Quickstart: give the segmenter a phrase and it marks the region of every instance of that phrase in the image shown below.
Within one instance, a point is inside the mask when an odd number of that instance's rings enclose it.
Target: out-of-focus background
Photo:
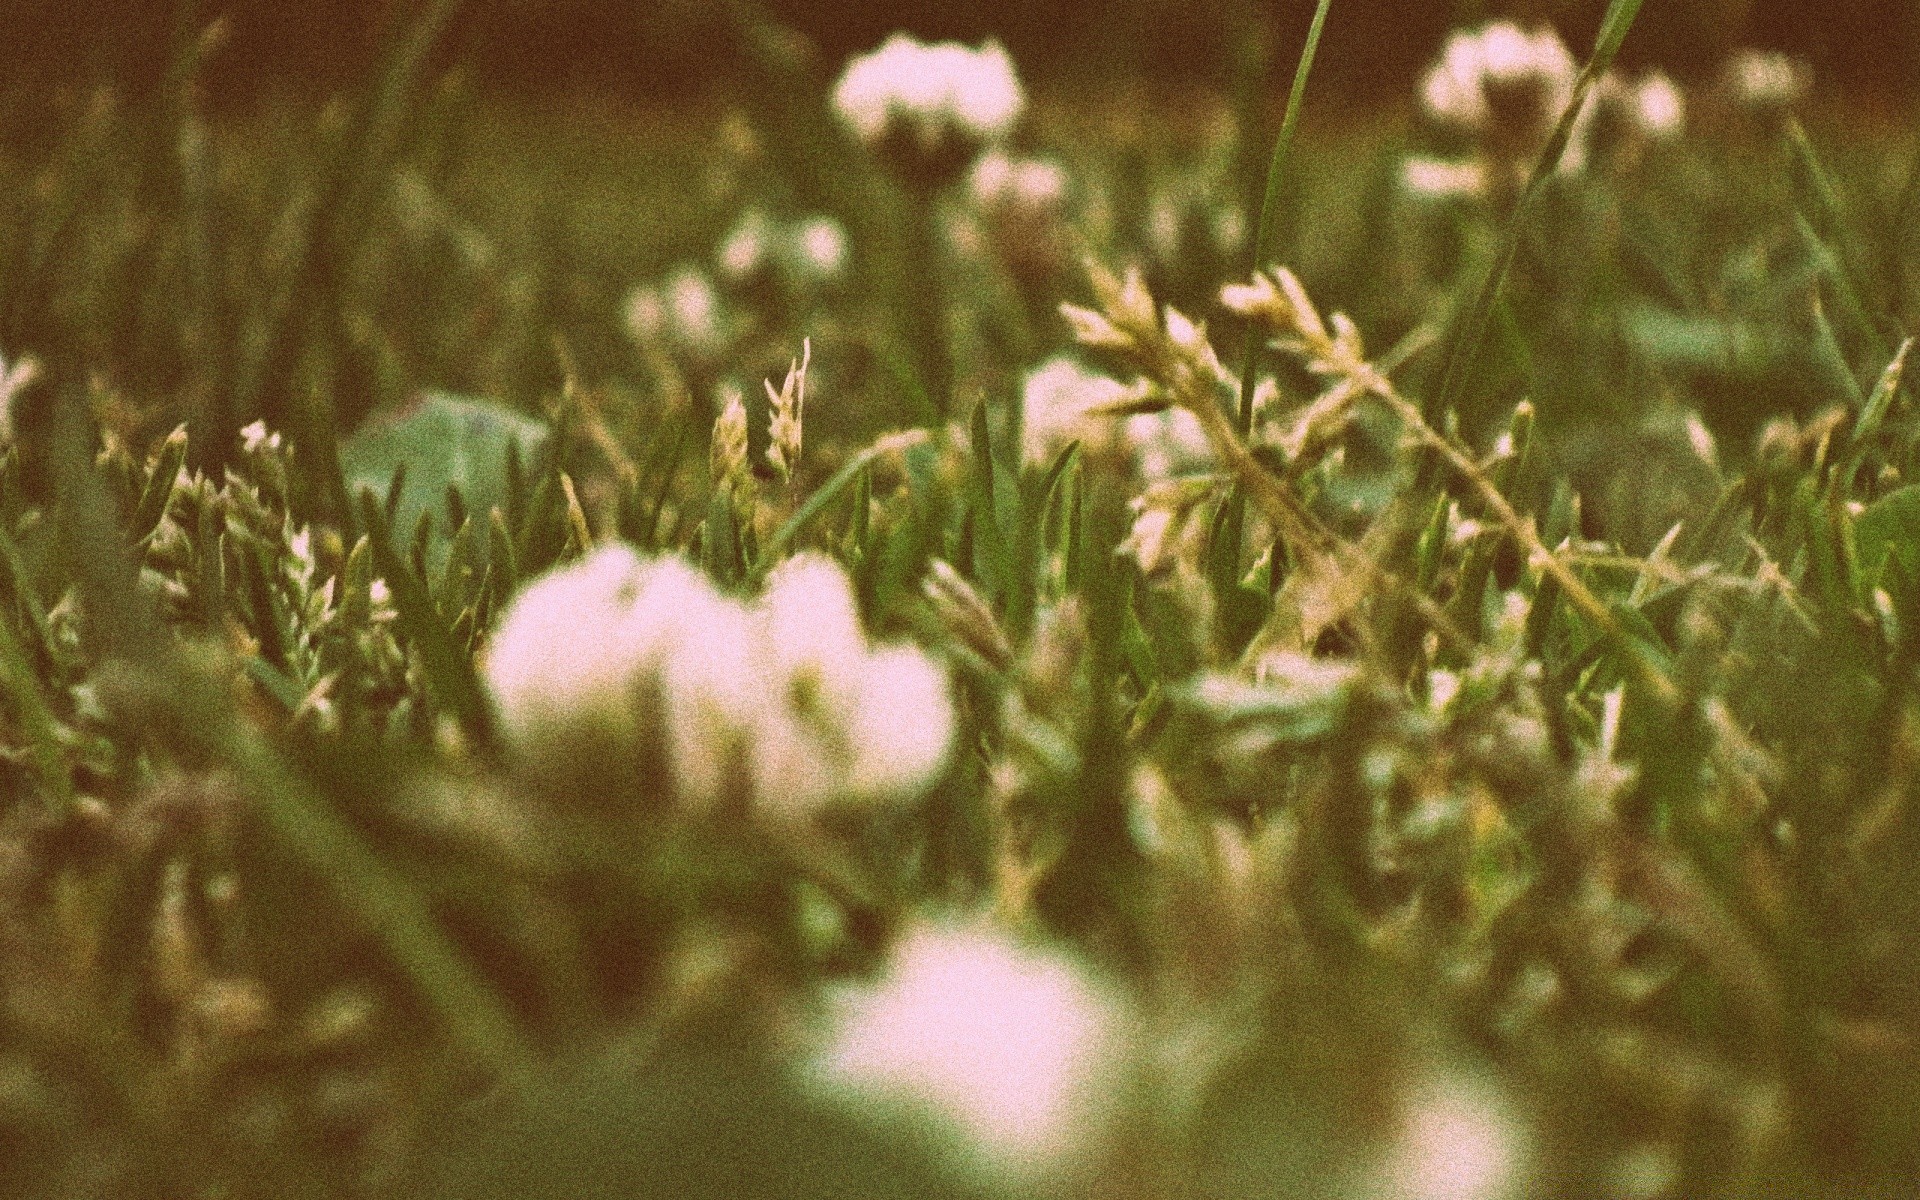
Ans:
[[[809,39],[828,63],[868,48],[899,27],[929,38],[999,36],[1037,85],[1121,71],[1198,84],[1224,80],[1244,52],[1247,23],[1266,23],[1280,44],[1298,41],[1313,6],[1303,0],[1108,0],[1099,4],[1048,0],[939,0],[911,5],[875,0],[774,0],[766,9]],[[7,90],[19,97],[104,76],[134,82],[164,70],[164,57],[153,52],[185,12],[196,20],[226,14],[230,36],[206,69],[207,87],[229,101],[274,91],[324,89],[356,77],[371,57],[395,5],[388,0],[293,4],[277,0],[126,0],[79,7],[61,0],[16,0],[6,5]],[[479,0],[466,5],[444,53],[461,57],[488,86],[541,93],[582,89],[622,97],[675,100],[722,85],[734,50],[724,33],[727,4],[696,0]],[[1886,102],[1920,89],[1920,7],[1909,0],[1691,0],[1646,4],[1623,61],[1659,63],[1684,81],[1709,72],[1733,46],[1786,49],[1811,61],[1823,80],[1864,101]],[[1449,29],[1496,15],[1552,20],[1574,44],[1590,37],[1605,6],[1595,0],[1348,0],[1329,29],[1318,82],[1353,104],[1397,102]]]

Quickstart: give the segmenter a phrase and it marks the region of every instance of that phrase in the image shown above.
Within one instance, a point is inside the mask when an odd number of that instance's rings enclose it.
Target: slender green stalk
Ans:
[[[1333,0],[1319,0],[1295,73],[1287,104],[1268,166],[1264,193],[1254,241],[1252,272],[1256,273],[1271,265],[1278,229],[1277,215],[1293,138],[1303,104],[1305,92]],[[1253,402],[1262,338],[1256,328],[1249,331],[1241,376],[1238,423],[1239,431],[1244,438],[1252,428]]]
[[[1591,90],[1610,67],[1644,0],[1611,0],[1592,53],[1576,80],[1574,90],[1508,221],[1491,268],[1457,326],[1444,361],[1440,383],[1427,408],[1428,419],[1436,419],[1456,404],[1466,375],[1477,356],[1502,287],[1516,257],[1525,220],[1560,163]]]

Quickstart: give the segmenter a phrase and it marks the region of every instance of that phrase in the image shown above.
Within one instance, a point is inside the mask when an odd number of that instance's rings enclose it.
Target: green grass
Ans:
[[[188,38],[165,105],[77,93],[51,106],[46,138],[0,151],[0,354],[39,366],[12,398],[0,480],[0,1177],[28,1196],[911,1195],[1769,1197],[1900,1196],[1920,1170],[1920,491],[1911,340],[1920,317],[1911,146],[1828,97],[1785,122],[1698,100],[1687,134],[1572,175],[1532,169],[1511,204],[1415,198],[1398,183],[1408,153],[1457,149],[1402,106],[1356,115],[1314,105],[1303,61],[1260,213],[1237,208],[1270,144],[1221,98],[1130,85],[1038,98],[1021,136],[1071,180],[1062,211],[1003,226],[955,187],[913,194],[831,122],[825,75],[741,4],[750,52],[714,95],[672,111],[497,99],[462,75],[432,76],[433,5],[363,91],[326,110],[197,111]],[[529,721],[488,652],[522,589],[615,543],[696,563],[725,595],[747,604],[800,553],[838,562],[874,642],[920,646],[951,682],[951,750],[923,785],[798,812],[737,759],[713,798],[677,774],[671,674],[651,673]],[[1127,1012],[1135,1041],[1095,1081],[1111,1106],[1074,1172],[1011,1176],[938,1111],[828,1100],[808,1072],[836,1004],[936,921],[968,918],[1073,964]],[[1128,385],[1123,415],[1198,429],[1173,482],[1148,480],[1099,415],[1030,452],[1023,379],[1061,352]],[[841,222],[852,257],[839,279],[721,275],[718,248],[748,209]],[[1484,1187],[1386,1190],[1423,1119],[1506,1164]],[[837,728],[831,667],[789,671],[765,645],[748,677],[846,743],[806,770],[851,772],[861,733]],[[634,294],[691,263],[713,279],[721,323],[710,340],[628,320]],[[804,449],[791,483],[765,469],[766,403],[810,338]],[[1292,268],[1312,306],[1222,304],[1252,262]],[[746,398],[748,464],[720,479],[707,440],[731,387]],[[555,625],[580,669],[624,652],[582,603]],[[1220,371],[1165,305],[1252,344],[1244,372]],[[1637,6],[1616,2],[1595,59],[1602,71]],[[915,220],[946,238],[937,255],[907,253]],[[950,404],[929,390],[934,355],[952,362]],[[748,702],[699,674],[715,713]]]

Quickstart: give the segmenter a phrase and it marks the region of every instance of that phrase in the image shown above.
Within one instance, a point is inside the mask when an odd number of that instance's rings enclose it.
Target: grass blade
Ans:
[[[1573,93],[1531,174],[1502,235],[1493,264],[1457,326],[1442,367],[1439,386],[1426,408],[1426,417],[1436,419],[1456,405],[1468,370],[1476,359],[1504,283],[1516,257],[1525,220],[1561,161],[1591,90],[1611,66],[1644,0],[1611,0],[1592,53],[1576,81]]]

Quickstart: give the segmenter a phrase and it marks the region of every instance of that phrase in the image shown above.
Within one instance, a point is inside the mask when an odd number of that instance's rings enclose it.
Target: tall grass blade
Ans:
[[[1593,51],[1576,80],[1572,94],[1526,184],[1503,233],[1491,267],[1462,316],[1450,340],[1437,389],[1425,409],[1429,419],[1436,419],[1456,406],[1468,372],[1473,366],[1506,278],[1516,257],[1525,221],[1560,162],[1578,124],[1578,119],[1591,91],[1612,64],[1644,0],[1611,0]]]

